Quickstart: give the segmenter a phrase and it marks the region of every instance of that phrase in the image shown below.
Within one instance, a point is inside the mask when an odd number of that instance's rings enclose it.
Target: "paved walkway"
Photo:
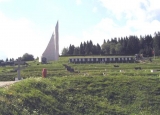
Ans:
[[[3,87],[8,86],[14,83],[19,82],[17,81],[0,81],[0,87]]]

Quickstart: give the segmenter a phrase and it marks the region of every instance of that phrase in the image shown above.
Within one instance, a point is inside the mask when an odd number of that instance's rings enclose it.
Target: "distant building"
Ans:
[[[55,33],[53,33],[47,47],[46,48],[42,55],[39,59],[39,62],[42,62],[44,60],[41,60],[45,58],[47,62],[51,61],[55,61],[59,59],[59,25],[57,20],[57,23],[55,27]]]
[[[123,57],[106,57],[100,58],[102,57],[97,57],[97,58],[95,57],[91,58],[93,57],[88,58],[86,57],[82,58],[84,57],[80,58],[69,58],[69,62],[72,63],[78,63],[76,64],[81,63],[134,63],[134,58],[130,56],[125,56]]]

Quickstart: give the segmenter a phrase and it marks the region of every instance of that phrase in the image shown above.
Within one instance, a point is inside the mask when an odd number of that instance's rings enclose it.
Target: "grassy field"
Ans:
[[[160,72],[160,71],[155,73],[151,73],[151,70],[154,69],[158,70],[160,65],[159,63],[160,59],[156,59],[152,62],[147,61],[143,63],[119,63],[97,64],[73,64],[68,62],[69,57],[61,57],[59,61],[50,63],[51,64],[41,64],[35,61],[33,62],[28,62],[29,64],[29,66],[22,70],[21,71],[21,75],[24,79],[32,77],[38,77],[42,76],[42,72],[41,74],[43,68],[46,68],[48,73],[48,77],[54,77],[73,76],[84,76],[82,75],[91,76],[101,76],[105,74],[106,76],[109,75],[120,76],[118,75],[129,76],[151,76],[156,77],[154,76],[159,76]],[[15,67],[7,66],[5,67],[0,67],[0,81],[3,81],[14,80],[17,75],[17,72],[13,72],[12,69],[13,71]],[[72,67],[76,72],[68,72],[63,65],[64,64],[66,64]],[[135,67],[140,67],[143,69],[139,70],[135,70]],[[114,67],[114,65],[119,65],[119,67]],[[123,72],[120,72],[121,71]]]
[[[27,114],[36,115],[101,115],[160,115],[160,71],[154,72],[156,73],[151,73],[151,69],[159,70],[159,65],[160,59],[156,58],[153,62],[135,63],[125,63],[117,64],[113,63],[107,64],[74,64],[68,63],[69,57],[60,57],[59,61],[48,64],[40,64],[37,62],[28,62],[30,65],[21,71],[21,76],[25,79],[20,82],[8,87],[0,88],[0,113],[4,115],[29,115]],[[0,67],[0,81],[4,81],[13,80],[18,73],[10,71],[14,68],[13,67],[6,67]],[[66,64],[74,69],[75,72],[68,72],[62,64]],[[46,68],[48,73],[46,78],[42,78],[42,72],[41,74],[43,68]],[[141,70],[135,70],[135,67],[141,67]],[[119,67],[114,67],[114,65],[119,65]]]

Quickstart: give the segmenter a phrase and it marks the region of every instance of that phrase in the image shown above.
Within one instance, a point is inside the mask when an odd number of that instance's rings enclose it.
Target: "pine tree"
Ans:
[[[99,44],[97,42],[97,55],[100,55],[101,53],[101,48]]]
[[[81,41],[80,48],[80,55],[84,55],[84,46]]]

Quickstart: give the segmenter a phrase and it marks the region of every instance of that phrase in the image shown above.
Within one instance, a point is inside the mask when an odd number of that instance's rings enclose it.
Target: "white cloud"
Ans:
[[[125,37],[131,35],[136,35],[139,37],[140,35],[144,36],[145,35],[151,34],[153,35],[156,31],[160,30],[160,23],[158,20],[154,20],[150,22],[145,21],[141,20],[128,20],[124,26],[121,26],[114,22],[112,19],[108,18],[103,18],[100,22],[95,25],[84,31],[83,31],[81,39],[76,36],[69,36],[61,37],[60,42],[60,49],[62,49],[69,46],[69,44],[74,44],[75,46],[79,46],[81,42],[87,41],[88,40],[92,40],[94,44],[100,43],[98,44],[102,45],[104,38],[105,40],[109,39],[117,37],[117,38],[121,37]],[[64,38],[66,39],[63,39]]]
[[[21,18],[17,20],[13,20],[5,16],[4,14],[0,12],[0,46],[1,52],[5,52],[5,56],[11,58],[16,58],[23,55],[25,53],[29,53],[35,55],[33,56],[38,56],[41,54],[45,47],[47,43],[48,42],[43,40],[45,40],[44,38],[46,37],[41,30],[38,30],[33,23],[29,20],[25,18]]]
[[[160,29],[160,22],[157,18],[160,12],[160,8],[158,4],[160,3],[160,1],[158,0],[115,0],[99,0],[106,9],[106,11],[110,11],[110,15],[115,16],[119,21],[118,23],[107,17],[101,20],[95,27],[95,29],[93,33],[91,33],[93,37],[96,36],[96,31],[101,34],[101,37],[103,35],[110,38],[111,37],[118,37],[132,35],[141,35],[152,34],[156,31],[159,31]],[[124,23],[122,27],[122,25],[120,21],[121,20],[125,21],[125,25]]]
[[[115,0],[100,0],[105,8],[107,8],[107,10],[109,10],[117,17],[115,18],[119,18],[118,19],[122,17],[122,14],[131,15],[128,13],[133,13],[135,10],[136,9],[139,7],[138,2],[135,1],[137,0],[117,0],[119,1]],[[132,18],[131,16],[130,18]]]
[[[76,0],[76,4],[78,5],[82,4],[82,0]]]
[[[108,18],[105,18],[103,19],[96,25],[89,30],[83,32],[83,36],[85,40],[86,39],[90,40],[90,39],[95,43],[99,43],[100,45],[102,44],[104,39],[106,40],[109,39],[116,37],[119,37],[129,35],[131,34],[131,31],[126,27],[121,27],[116,24],[113,20]]]
[[[113,15],[118,19],[122,19],[120,18],[125,17],[127,19],[140,19],[147,20],[145,19],[149,20],[151,17],[152,19],[156,16],[157,16],[160,11],[160,9],[159,5],[160,1],[158,0],[117,0],[119,1],[115,0],[99,0],[106,9],[110,11],[112,15]]]
[[[12,0],[0,0],[0,2],[7,2]]]
[[[97,12],[97,7],[94,7],[92,11],[95,13]]]
[[[115,23],[112,19],[107,18],[103,18],[98,24],[83,32],[83,36],[81,40],[85,41],[90,40],[92,40],[94,44],[99,43],[100,45],[102,44],[104,39],[106,40],[109,39],[116,37],[118,38],[127,36],[132,35],[137,35],[139,37],[141,34],[142,36],[150,34],[153,35],[155,31],[156,32],[160,30],[160,22],[158,20],[154,20],[150,22],[144,22],[140,20],[128,20],[124,26],[121,26]],[[134,28],[134,32],[133,30]]]

